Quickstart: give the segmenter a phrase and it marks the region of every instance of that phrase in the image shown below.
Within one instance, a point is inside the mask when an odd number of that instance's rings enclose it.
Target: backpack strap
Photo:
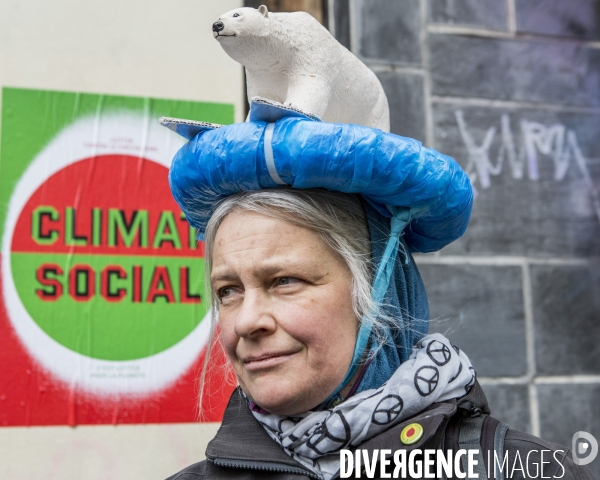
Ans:
[[[484,422],[489,417],[484,414],[480,414],[474,417],[464,416],[461,420],[458,439],[459,449],[470,450],[476,450],[479,452],[476,456],[477,464],[475,468],[475,472],[480,480],[487,479],[486,465],[484,461],[485,456],[483,447],[481,443]],[[464,473],[468,472],[468,460],[466,455],[462,457],[462,465]]]
[[[451,449],[454,453],[460,449],[470,450],[478,450],[476,472],[480,480],[488,479],[487,471],[490,472],[489,480],[504,480],[504,476],[500,468],[504,460],[504,438],[509,426],[488,415],[491,413],[484,393],[477,380],[469,393],[457,401],[457,411],[446,427],[441,449]],[[462,467],[466,473],[468,457],[462,457]]]
[[[454,452],[459,449],[472,450],[480,450],[476,456],[477,464],[475,470],[480,480],[488,479],[492,480],[506,480],[500,467],[503,463],[504,457],[504,439],[509,426],[486,414],[475,416],[464,415],[448,426],[443,448],[451,448]],[[467,456],[461,458],[463,471],[468,472]],[[488,477],[488,470],[491,475]]]
[[[490,468],[490,472],[494,471],[493,478],[496,480],[504,480],[504,476],[503,469],[499,468],[503,464],[505,451],[504,450],[504,441],[506,433],[509,429],[508,425],[497,421],[498,422],[494,431],[493,451],[491,453],[490,460],[493,464],[493,470]]]

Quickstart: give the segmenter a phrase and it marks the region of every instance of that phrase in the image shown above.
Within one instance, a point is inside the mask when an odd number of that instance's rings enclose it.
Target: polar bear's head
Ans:
[[[220,16],[217,22],[213,23],[213,35],[221,45],[228,55],[246,67],[259,64],[265,61],[265,50],[269,42],[270,28],[270,15],[266,6],[262,5],[257,9],[246,7],[232,10]]]
[[[246,7],[232,10],[220,16],[217,22],[213,23],[213,36],[223,45],[246,38],[257,37],[268,35],[268,17],[269,13],[266,6],[262,5],[257,9]]]

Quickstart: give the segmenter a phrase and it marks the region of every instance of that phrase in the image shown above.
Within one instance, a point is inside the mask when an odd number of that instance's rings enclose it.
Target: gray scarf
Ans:
[[[310,411],[297,416],[289,417],[270,414],[253,409],[253,414],[270,436],[294,459],[325,480],[332,478],[340,468],[340,450],[357,447],[367,440],[425,409],[432,404],[464,396],[475,383],[475,372],[467,356],[441,334],[432,334],[424,337],[413,347],[410,357],[402,363],[388,381],[378,388],[362,391],[333,408],[321,411]]]

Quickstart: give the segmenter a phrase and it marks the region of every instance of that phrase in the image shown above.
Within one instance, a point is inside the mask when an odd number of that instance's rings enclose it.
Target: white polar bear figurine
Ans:
[[[265,5],[257,9],[244,7],[232,10],[224,14],[213,25],[213,34],[227,54],[246,68],[248,100],[258,96],[296,107],[316,115],[324,121],[358,124],[378,128],[389,133],[389,110],[387,98],[379,81],[374,73],[354,55],[337,41],[315,18],[306,12],[283,13],[270,13]]]

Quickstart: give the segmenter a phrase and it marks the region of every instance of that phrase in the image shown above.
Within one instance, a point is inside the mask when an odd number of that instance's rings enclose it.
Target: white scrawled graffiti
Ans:
[[[460,134],[468,152],[468,161],[465,170],[475,188],[476,182],[482,190],[491,187],[491,177],[501,174],[505,160],[513,179],[522,180],[526,168],[528,180],[536,181],[540,179],[539,170],[539,154],[552,158],[554,168],[554,180],[563,181],[572,162],[575,165],[589,192],[597,216],[600,222],[600,190],[593,182],[588,165],[599,160],[588,159],[583,155],[574,131],[561,124],[547,126],[540,123],[521,120],[520,124],[522,141],[518,150],[514,139],[508,114],[502,114],[500,132],[501,142],[495,164],[490,159],[490,149],[496,137],[497,129],[494,125],[487,130],[482,143],[478,146],[469,130],[462,110],[457,110],[455,116]]]

